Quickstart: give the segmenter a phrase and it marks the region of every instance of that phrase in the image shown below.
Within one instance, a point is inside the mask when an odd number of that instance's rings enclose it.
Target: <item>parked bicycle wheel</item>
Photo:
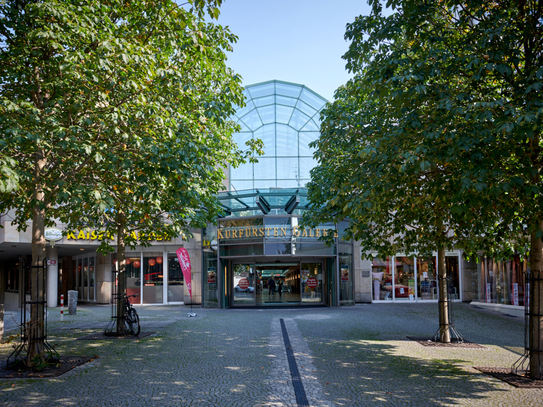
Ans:
[[[135,309],[131,308],[126,317],[126,323],[131,334],[137,336],[139,335],[140,331],[140,326],[139,317]]]

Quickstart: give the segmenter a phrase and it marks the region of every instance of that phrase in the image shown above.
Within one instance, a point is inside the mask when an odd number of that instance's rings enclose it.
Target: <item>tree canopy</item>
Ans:
[[[237,39],[228,29],[205,21],[205,14],[217,17],[221,0],[194,0],[181,5],[172,0],[96,1],[8,1],[0,2],[0,171],[3,175],[0,185],[0,210],[14,209],[18,227],[24,230],[32,219],[33,235],[33,273],[45,259],[44,228],[59,219],[73,226],[96,224],[109,231],[115,226],[114,217],[122,213],[129,231],[138,230],[147,234],[152,229],[178,234],[189,233],[189,227],[214,218],[219,207],[215,197],[223,178],[222,165],[236,165],[245,159],[231,138],[235,127],[227,119],[243,101],[240,78],[226,66],[226,53]],[[43,350],[39,340],[43,335],[37,332],[30,336],[39,339],[30,346],[29,359]],[[32,307],[32,325],[39,329],[44,310]],[[43,298],[43,290],[33,288],[33,302]]]
[[[461,248],[470,254],[482,249],[493,255],[505,257],[515,252],[530,253],[532,270],[541,270],[542,205],[541,163],[541,125],[543,102],[539,96],[543,78],[542,2],[439,1],[407,0],[387,2],[393,13],[385,15],[380,1],[369,1],[373,8],[371,15],[359,17],[347,26],[346,39],[352,42],[344,57],[354,78],[336,92],[336,100],[323,111],[322,137],[316,144],[318,165],[312,174],[313,180],[309,187],[310,200],[314,204],[313,221],[351,219],[347,235],[360,241],[364,253],[385,256],[401,251],[421,254],[447,247]]]

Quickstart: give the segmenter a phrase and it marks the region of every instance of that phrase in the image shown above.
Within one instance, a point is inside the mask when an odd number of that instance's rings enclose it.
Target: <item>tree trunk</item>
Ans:
[[[440,341],[444,343],[451,343],[449,314],[449,304],[447,280],[447,275],[445,261],[445,248],[438,248],[438,282],[439,298],[438,302],[439,312],[439,323]]]
[[[32,367],[38,362],[37,358],[45,359],[44,351],[45,345],[45,287],[44,264],[46,256],[45,224],[46,216],[46,211],[45,194],[40,182],[40,174],[47,160],[42,155],[37,154],[34,176],[36,183],[33,195],[34,206],[32,216],[32,259],[29,285],[31,293],[30,321],[26,329],[28,342],[27,357],[27,366]],[[26,287],[23,287],[23,296],[26,296]]]
[[[439,315],[439,331],[440,341],[444,343],[451,343],[449,312],[448,290],[447,283],[447,273],[445,259],[445,248],[442,246],[438,248],[438,285],[439,297],[438,301]],[[441,236],[444,232],[444,228],[442,222],[439,222],[437,226],[438,232]]]
[[[117,319],[116,334],[122,337],[125,333],[124,298],[121,296],[126,294],[126,266],[125,243],[125,219],[123,214],[119,213],[117,217],[117,259],[119,267],[117,279]]]
[[[541,238],[536,237],[536,232],[532,232],[531,237],[530,261],[531,275],[530,273],[529,309],[529,349],[530,355],[529,376],[533,379],[543,380],[543,280],[543,242]],[[539,221],[539,230],[543,231],[543,221]]]

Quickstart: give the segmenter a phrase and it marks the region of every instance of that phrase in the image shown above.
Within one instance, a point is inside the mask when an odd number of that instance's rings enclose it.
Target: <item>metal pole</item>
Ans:
[[[62,293],[60,303],[61,303],[60,314],[60,320],[61,322],[64,321],[64,296]]]

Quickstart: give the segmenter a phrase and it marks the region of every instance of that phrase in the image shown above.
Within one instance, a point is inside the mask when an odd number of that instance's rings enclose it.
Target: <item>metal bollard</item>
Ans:
[[[61,300],[60,317],[60,321],[64,321],[64,295],[61,295]]]

